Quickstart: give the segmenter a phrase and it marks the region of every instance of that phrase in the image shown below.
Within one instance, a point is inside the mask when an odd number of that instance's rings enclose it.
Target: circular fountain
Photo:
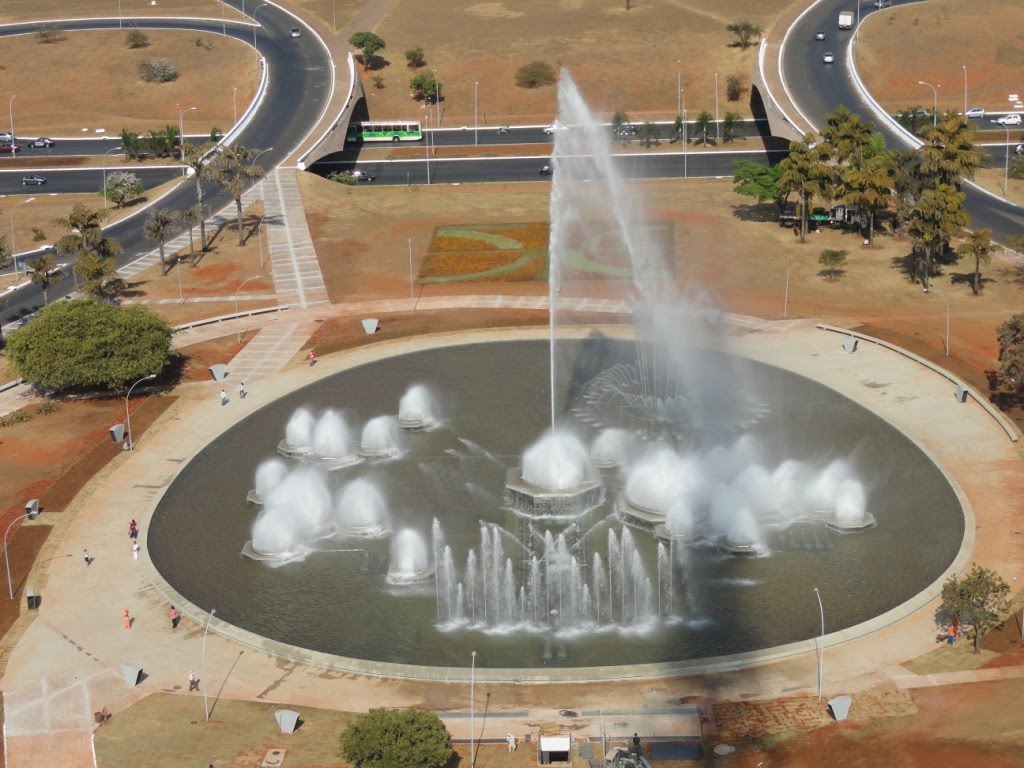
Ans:
[[[391,558],[387,574],[387,583],[393,585],[403,585],[426,581],[434,575],[435,569],[430,560],[425,540],[420,532],[410,529],[402,529],[394,538],[391,549]]]
[[[578,516],[600,504],[604,497],[604,489],[582,441],[573,433],[564,429],[551,429],[543,435],[523,453],[521,467],[510,468],[507,473],[505,487],[505,501],[513,510],[531,517],[570,518]]]
[[[418,430],[433,427],[437,424],[435,399],[425,385],[417,384],[409,388],[402,397],[399,403],[398,423],[401,428],[407,430]]]
[[[620,428],[606,428],[600,432],[591,447],[590,458],[595,467],[603,470],[621,468],[626,467],[634,450],[635,437],[628,430]]]
[[[247,502],[261,507],[268,492],[278,485],[284,479],[288,472],[286,464],[279,459],[269,459],[260,463],[256,470],[254,486],[247,494]]]
[[[300,558],[310,552],[316,541],[333,535],[335,530],[331,516],[332,506],[330,494],[323,474],[308,468],[298,468],[290,473],[266,494],[263,506],[252,528],[252,538],[243,545],[242,554],[250,559],[283,562]]]
[[[357,452],[360,456],[368,458],[395,458],[401,454],[399,433],[397,420],[392,416],[378,416],[369,420],[362,431],[361,441]]]
[[[313,432],[315,423],[312,413],[306,408],[299,408],[294,411],[285,428],[285,437],[278,443],[277,452],[288,457],[302,457],[309,453],[312,449]]]
[[[387,506],[383,496],[373,481],[363,478],[357,478],[346,485],[338,495],[334,510],[338,530],[342,535],[365,538],[381,538],[389,533]]]
[[[352,447],[352,433],[344,417],[333,409],[327,409],[317,421],[312,436],[311,450],[302,456],[303,461],[320,468],[332,470],[356,464],[361,460]]]

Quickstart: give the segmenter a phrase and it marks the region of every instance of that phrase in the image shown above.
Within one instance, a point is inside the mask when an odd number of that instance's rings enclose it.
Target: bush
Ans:
[[[178,75],[177,67],[171,59],[162,57],[158,57],[142,61],[139,65],[139,72],[142,79],[147,82],[169,82],[177,79]]]
[[[383,76],[377,75],[373,75],[372,80],[373,84],[376,90],[382,90],[385,85],[385,81]]]
[[[554,84],[557,79],[554,69],[546,63],[541,61],[534,61],[519,68],[515,76],[516,86],[531,89]]]
[[[350,171],[338,171],[332,172],[327,175],[327,179],[334,182],[352,186],[356,184],[357,181]]]
[[[115,206],[119,207],[141,195],[144,189],[143,184],[134,172],[127,171],[116,171],[106,174],[106,187],[101,191]]]
[[[376,708],[356,718],[341,735],[342,755],[347,762],[357,768],[442,768],[447,764],[453,753],[449,743],[451,737],[444,724],[436,713],[418,709],[396,710]]]
[[[131,49],[137,49],[146,47],[150,44],[147,35],[140,30],[131,30],[126,35],[126,44]]]
[[[40,415],[47,415],[52,413],[57,410],[57,406],[50,401],[44,401],[37,406],[36,413]]]
[[[727,89],[726,93],[728,101],[738,101],[742,94],[743,89],[741,77],[738,75],[734,74],[727,77]]]
[[[61,27],[53,25],[45,25],[36,32],[37,40],[43,44],[53,44],[64,40],[64,31]]]
[[[409,67],[418,68],[425,65],[425,55],[422,47],[417,46],[404,52]]]
[[[46,235],[44,231],[38,226],[33,226],[32,229],[33,237],[33,241],[38,242],[46,240]]]

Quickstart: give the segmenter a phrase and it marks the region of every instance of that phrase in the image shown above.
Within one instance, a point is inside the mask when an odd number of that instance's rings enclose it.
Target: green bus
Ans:
[[[386,142],[414,141],[422,139],[421,125],[418,121],[368,121],[364,122],[354,122],[349,125],[346,136],[346,142],[358,144],[365,142]]]

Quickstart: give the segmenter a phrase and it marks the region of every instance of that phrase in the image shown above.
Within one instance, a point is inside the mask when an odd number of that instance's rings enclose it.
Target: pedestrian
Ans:
[[[194,690],[197,691],[199,690],[199,680],[194,676],[194,670],[190,670],[189,675],[189,690],[190,692]]]
[[[171,625],[172,630],[176,629],[180,620],[180,615],[172,604],[169,611],[169,617]]]
[[[245,388],[244,381],[239,382],[239,395],[240,399],[245,399],[247,393]]]
[[[952,625],[948,628],[946,641],[948,646],[952,646],[956,638],[956,630]]]
[[[641,742],[640,738],[636,732],[632,738],[633,754],[634,752],[635,757],[639,758],[641,753]]]
[[[83,558],[86,566],[90,566],[93,559],[90,555],[87,549],[83,549]]]
[[[138,561],[139,557],[140,545],[136,539],[133,543],[132,548],[133,560]]]
[[[124,622],[124,628],[127,630],[131,628],[132,620],[130,616],[129,609],[125,608],[123,612]]]
[[[309,366],[312,367],[316,364],[316,359],[314,351],[310,350],[307,358],[309,363]]]
[[[507,733],[506,737],[507,747],[509,754],[515,750],[515,736],[511,733]]]
[[[223,388],[220,393],[220,400],[222,406],[226,405],[229,401],[225,390]]]
[[[132,519],[129,526],[129,538],[133,539],[137,538],[138,530],[138,526],[136,520]]]

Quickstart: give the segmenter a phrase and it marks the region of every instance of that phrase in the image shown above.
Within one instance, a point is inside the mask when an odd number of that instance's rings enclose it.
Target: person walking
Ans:
[[[90,566],[93,559],[90,555],[87,549],[83,549],[83,558],[86,566]]]
[[[129,609],[125,608],[123,612],[124,626],[125,629],[128,630],[131,628],[132,620],[130,616]]]
[[[169,617],[171,625],[172,630],[176,629],[180,620],[180,615],[172,604],[169,611]]]
[[[220,392],[220,401],[222,406],[227,405],[229,401],[225,390],[223,388]]]
[[[129,538],[133,539],[137,538],[138,532],[138,526],[136,520],[132,519],[129,526]]]
[[[132,552],[133,560],[138,561],[139,557],[140,546],[137,540],[134,540],[132,547]]]
[[[240,399],[245,399],[247,393],[245,387],[244,381],[239,382],[239,395]]]
[[[316,362],[315,352],[311,349],[307,358],[310,367],[314,366]]]
[[[195,677],[194,670],[190,670],[189,675],[189,691],[199,691],[199,680]]]

